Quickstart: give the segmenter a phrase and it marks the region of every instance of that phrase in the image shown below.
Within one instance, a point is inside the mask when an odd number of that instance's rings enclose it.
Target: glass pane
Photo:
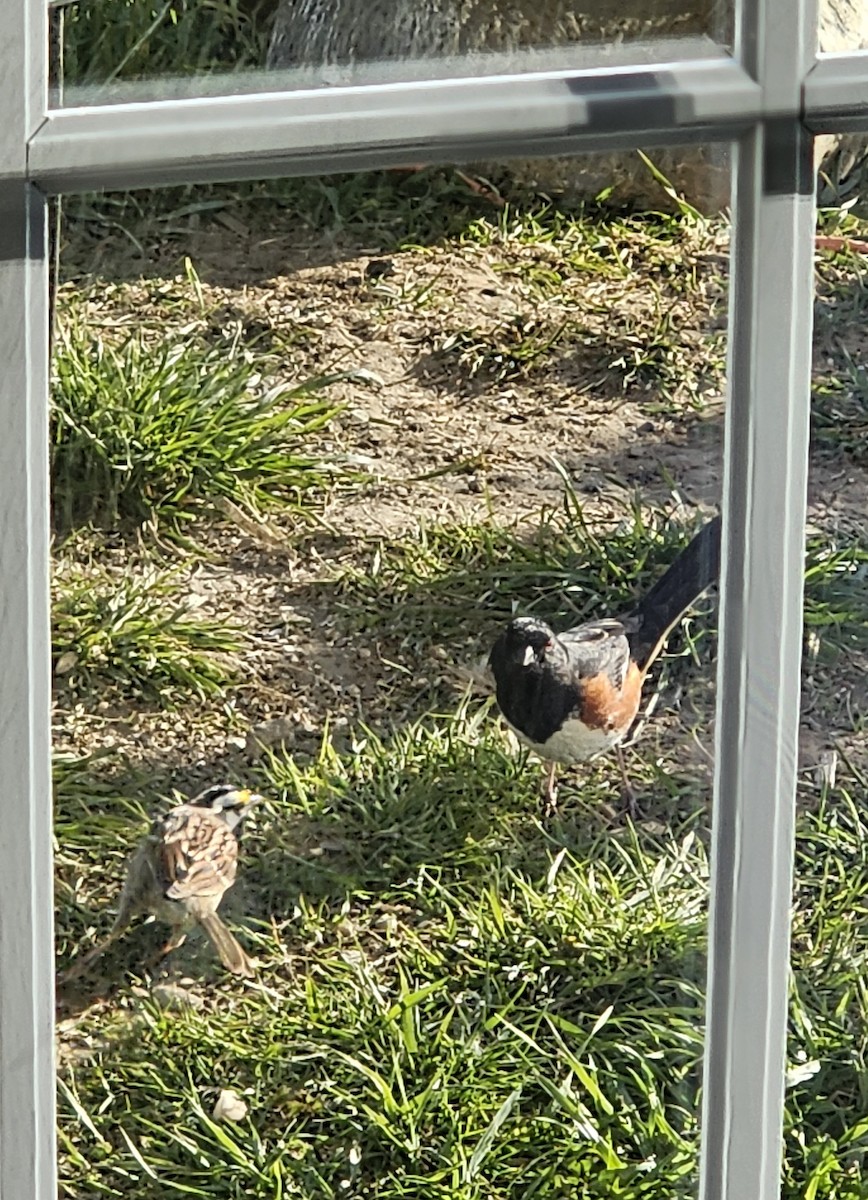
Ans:
[[[868,137],[864,134],[822,135],[816,139],[816,160],[818,164],[818,197],[820,204],[834,210],[851,207],[864,195],[866,174],[868,176]]]
[[[839,53],[868,48],[868,10],[861,0],[821,0],[819,13],[820,48],[823,53]]]
[[[574,164],[586,176],[645,180],[636,201],[550,200],[510,179],[511,164],[487,179],[440,169],[67,199],[59,216],[53,375],[53,604],[61,1169],[66,1195],[380,1196],[692,1196],[696,1187],[711,807],[716,605],[712,520],[720,497],[729,226],[658,181],[677,162],[723,206],[728,156],[709,147],[702,153],[648,151],[656,171],[627,153]],[[246,799],[223,793],[166,823],[173,805],[222,784],[261,794],[236,840],[225,822]],[[544,757],[577,758],[557,766],[555,806],[543,804]],[[485,663],[494,646],[499,704],[537,755],[498,716]],[[110,941],[129,862],[128,928]],[[233,942],[210,919],[236,856],[237,878],[218,910]],[[554,634],[609,617],[623,620],[563,642]],[[182,945],[166,942],[187,913],[192,927]],[[155,818],[155,839],[129,859]]]
[[[868,434],[868,387],[865,373],[866,213],[831,207],[820,211],[817,245],[813,408],[805,587],[805,633],[793,938],[786,1143],[786,1197],[857,1197],[868,1189],[864,1150],[865,1029],[868,1004],[863,971],[868,873],[864,830],[868,747],[866,740],[868,637],[868,544],[865,521],[866,453]]]
[[[540,5],[529,0],[454,2],[445,6],[408,5],[398,0],[372,7],[366,0],[352,0],[336,5],[327,0],[299,4],[294,0],[164,0],[70,0],[52,8],[51,57],[52,104],[100,104],[120,100],[296,88],[331,87],[357,83],[560,69],[604,62],[619,65],[711,56],[731,44],[732,0],[632,0],[632,4],[614,6],[607,0],[578,0]],[[588,57],[592,49],[606,47],[605,56]]]

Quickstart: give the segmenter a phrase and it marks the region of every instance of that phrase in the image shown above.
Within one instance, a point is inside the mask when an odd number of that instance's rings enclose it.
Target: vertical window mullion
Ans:
[[[44,197],[25,180],[27,140],[45,116],[46,7],[37,0],[15,0],[4,5],[3,35],[0,39],[0,345],[0,713],[0,961],[0,1200],[56,1200],[56,1172],[53,1031],[54,1011],[51,844],[49,562],[48,485],[48,310],[45,239],[46,209]]]
[[[48,571],[47,288],[45,264],[45,200],[32,185],[17,181],[0,185],[0,549],[0,818],[3,834],[0,840],[0,1200],[45,1200],[56,1195],[54,1133],[52,847],[50,752],[50,643],[48,609],[49,575]]]
[[[803,568],[808,454],[813,281],[814,185],[811,139],[797,120],[768,120],[744,136],[737,147],[734,184],[725,483],[725,548],[722,587],[707,1025],[703,1105],[701,1200],[775,1200],[780,1186],[802,624]],[[813,0],[742,0],[738,46],[745,66],[761,80],[767,110],[792,104],[817,45]]]

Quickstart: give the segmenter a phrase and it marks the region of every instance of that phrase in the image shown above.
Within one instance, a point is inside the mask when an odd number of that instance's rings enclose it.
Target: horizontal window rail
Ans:
[[[815,133],[866,132],[868,128],[868,50],[849,54],[821,56],[807,75],[804,87],[804,111],[806,126]]]
[[[734,60],[719,52],[714,57],[665,63],[462,78],[427,79],[405,82],[132,102],[51,110],[29,142],[28,178],[49,193],[167,185],[180,182],[268,177],[379,168],[417,161],[438,162],[578,153],[582,151],[738,138],[758,121],[783,117],[801,118],[813,133],[868,130],[868,52],[821,57],[805,79],[802,104],[769,103],[760,84]]]
[[[390,84],[367,87],[191,99],[51,111],[29,143],[28,177],[49,193],[164,185],[178,182],[267,177],[377,168],[415,162],[471,161],[478,158],[551,155],[630,146],[737,138],[763,115],[760,86],[729,57],[651,66]]]

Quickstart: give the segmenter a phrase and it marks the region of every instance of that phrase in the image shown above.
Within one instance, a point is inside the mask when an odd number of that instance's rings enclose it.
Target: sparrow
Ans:
[[[519,740],[549,764],[543,794],[547,812],[556,809],[555,772],[558,763],[576,765],[616,747],[623,770],[621,747],[638,713],[644,681],[669,634],[691,605],[719,578],[721,524],[719,515],[707,523],[630,612],[618,618],[592,620],[558,634],[544,621],[528,616],[513,618],[496,640],[488,660],[500,712]]]
[[[235,881],[238,861],[237,830],[252,808],[263,800],[257,793],[224,785],[210,787],[155,820],[148,834],[141,840],[130,859],[120,897],[117,914],[109,934],[86,954],[77,967],[66,973],[65,979],[81,973],[92,960],[105,951],[127,928],[136,916],[149,913],[173,927],[172,935],[157,957],[161,958],[181,945],[191,928],[199,923],[213,944],[225,968],[236,975],[250,977],[253,972],[249,957],[217,913],[224,895]]]

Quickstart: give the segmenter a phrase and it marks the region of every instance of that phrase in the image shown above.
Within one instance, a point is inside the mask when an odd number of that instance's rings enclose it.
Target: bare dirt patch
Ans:
[[[209,556],[190,564],[188,587],[204,611],[236,620],[246,637],[238,682],[228,704],[170,715],[107,701],[70,707],[58,688],[57,746],[80,753],[111,746],[177,783],[244,768],[252,729],[280,719],[292,748],[313,753],[328,723],[335,737],[360,720],[383,724],[420,712],[448,685],[447,661],[480,648],[480,613],[470,613],[464,645],[423,648],[429,667],[389,629],[389,611],[363,633],[334,608],[333,580],[344,569],[369,571],[383,542],[418,539],[426,526],[479,522],[533,529],[542,510],[561,506],[565,472],[595,530],[615,527],[635,503],[645,511],[707,508],[720,502],[727,229],[720,223],[669,230],[635,221],[545,237],[522,220],[468,224],[462,235],[401,248],[390,238],[313,233],[278,215],[258,224],[226,212],[180,231],[162,229],[138,250],[122,235],[100,239],[85,273],[81,240],[68,258],[71,276],[60,296],[100,337],[120,337],[133,326],[151,328],[156,339],[169,322],[216,340],[240,337],[276,382],[297,382],[314,375],[349,373],[329,391],[344,408],[312,449],[365,476],[329,491],[312,525],[270,515],[259,526],[218,516],[197,534]],[[862,532],[868,487],[863,463],[820,444],[811,466],[811,522],[824,533]],[[862,684],[838,661],[848,711]]]

